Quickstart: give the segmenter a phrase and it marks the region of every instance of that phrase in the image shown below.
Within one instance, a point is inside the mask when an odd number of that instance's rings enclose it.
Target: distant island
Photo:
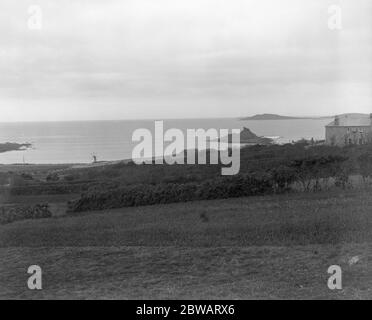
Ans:
[[[264,113],[266,114],[259,114],[249,117],[244,117],[239,119],[242,120],[287,120],[306,119],[324,119],[333,118],[331,117],[299,117],[283,116],[275,114],[270,114]]]
[[[26,143],[21,144],[17,143],[12,143],[9,142],[5,143],[0,143],[0,153],[2,153],[12,151],[18,151],[26,149],[32,146],[30,145],[32,144]]]

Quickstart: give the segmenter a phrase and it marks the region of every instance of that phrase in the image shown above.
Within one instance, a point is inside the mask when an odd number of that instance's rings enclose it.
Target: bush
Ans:
[[[0,207],[0,224],[5,224],[10,223],[16,221],[28,219],[37,219],[50,217],[53,215],[49,210],[48,204],[38,204],[33,206],[12,206]]]
[[[275,191],[276,192],[281,192],[289,190],[292,183],[294,183],[297,179],[296,171],[294,169],[287,166],[282,165],[277,168],[273,169],[270,173],[272,178]]]
[[[48,182],[53,181],[59,181],[59,177],[57,173],[50,173],[46,178],[46,179]]]
[[[352,188],[352,185],[349,179],[349,175],[347,172],[343,171],[340,171],[335,177],[335,184],[337,187],[341,187],[343,189]]]
[[[31,174],[27,173],[22,173],[21,176],[24,180],[33,180],[33,176]]]
[[[63,179],[68,182],[74,181],[76,177],[75,176],[71,174],[68,174],[64,176]]]
[[[83,211],[109,209],[125,207],[182,202],[200,200],[227,198],[265,194],[273,192],[273,186],[270,177],[264,175],[260,176],[242,175],[237,176],[212,179],[200,183],[194,182],[181,184],[167,183],[152,185],[143,185],[145,184],[126,186],[115,190],[103,192],[94,192],[83,194],[79,200],[69,202],[69,212],[79,212]]]
[[[304,191],[309,191],[312,185],[314,190],[321,190],[320,180],[339,176],[345,171],[344,163],[348,158],[337,155],[329,155],[327,156],[309,156],[305,158],[295,160],[290,163],[289,167],[294,170],[295,174],[295,180],[299,181],[302,185]]]
[[[357,160],[358,164],[360,173],[362,176],[364,181],[365,181],[372,176],[372,152],[366,152],[362,154],[357,158]]]

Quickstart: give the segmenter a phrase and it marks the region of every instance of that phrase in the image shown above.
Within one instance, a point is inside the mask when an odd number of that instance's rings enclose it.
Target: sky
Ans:
[[[183,118],[238,117],[262,113],[273,113],[296,116],[332,115],[351,112],[372,113],[372,0],[366,0],[120,0],[1,0],[0,9],[0,122],[15,121],[38,121]],[[337,21],[337,29],[330,28],[329,22]],[[337,4],[341,14],[329,8]]]

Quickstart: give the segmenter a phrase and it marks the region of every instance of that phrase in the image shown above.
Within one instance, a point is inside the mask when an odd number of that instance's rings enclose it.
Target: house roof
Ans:
[[[371,120],[371,116],[368,114],[343,114],[337,116],[339,120],[339,124],[336,126],[344,127],[350,127],[371,126],[372,124]],[[326,126],[335,126],[335,120],[330,123]]]

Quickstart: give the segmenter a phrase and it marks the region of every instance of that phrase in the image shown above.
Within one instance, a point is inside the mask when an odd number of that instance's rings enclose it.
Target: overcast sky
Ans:
[[[263,113],[276,113],[288,115],[326,115],[349,112],[372,112],[372,0],[329,1],[325,0],[109,0],[1,0],[0,9],[0,122],[7,121],[162,118],[235,117]],[[328,28],[329,13],[328,6],[339,3],[342,10],[342,30],[332,30]],[[36,30],[28,28],[30,16],[28,9],[33,4],[39,5],[42,11],[42,29]]]

